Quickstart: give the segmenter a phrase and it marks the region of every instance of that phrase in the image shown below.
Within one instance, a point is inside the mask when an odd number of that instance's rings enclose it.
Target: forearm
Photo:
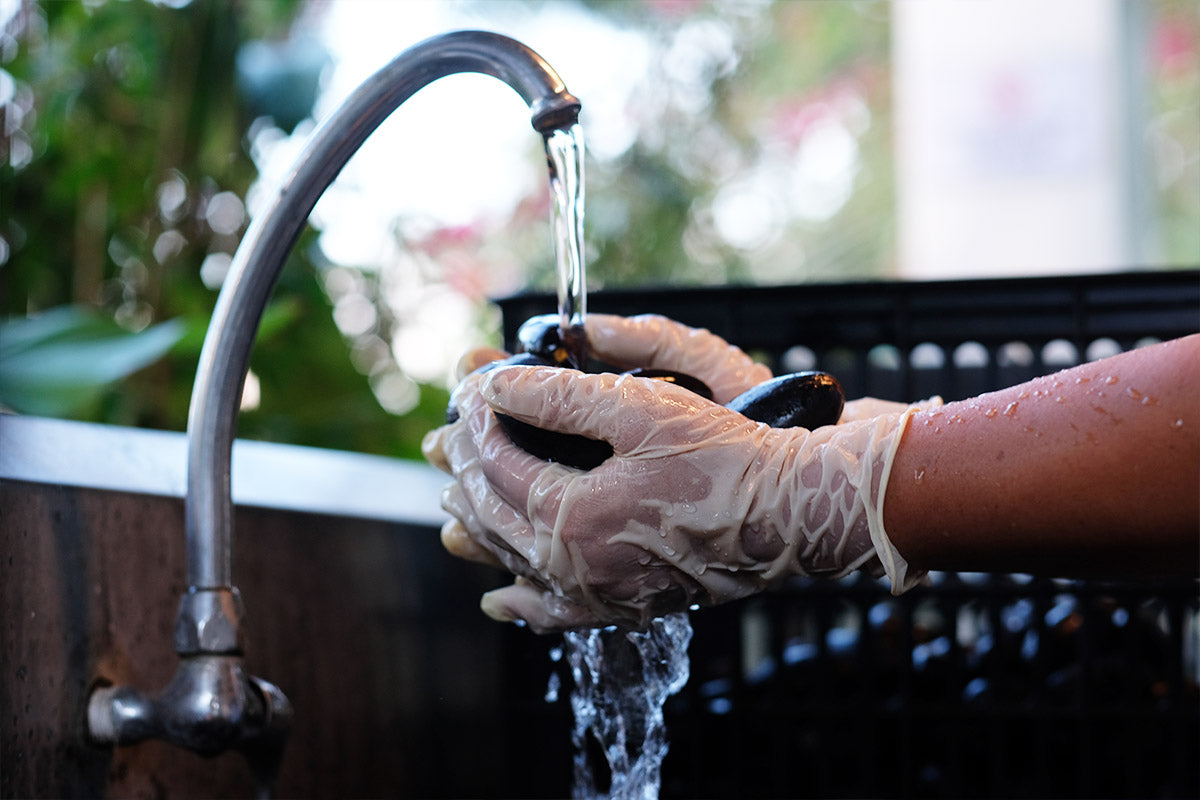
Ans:
[[[1084,365],[1002,391],[915,414],[896,454],[884,504],[885,528],[898,550],[918,569],[1008,571],[1063,575],[1197,574],[1200,559],[1200,336],[1192,336]]]

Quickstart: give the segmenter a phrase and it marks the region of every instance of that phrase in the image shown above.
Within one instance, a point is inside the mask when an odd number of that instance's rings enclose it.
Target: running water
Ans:
[[[656,800],[661,782],[661,766],[669,748],[663,711],[666,698],[682,689],[689,677],[688,645],[693,633],[687,613],[676,613],[654,620],[645,632],[633,632],[610,628],[564,634],[567,659],[575,685],[570,699],[574,720],[572,742],[574,747],[573,792],[574,798],[608,798],[612,800]]]
[[[557,279],[558,307],[562,334],[582,326],[586,313],[586,271],[583,254],[584,170],[584,145],[581,125],[576,124],[567,129],[557,129],[546,136],[545,143],[552,196],[552,224]]]
[[[662,707],[667,697],[679,691],[689,679],[688,647],[693,632],[686,612],[655,619],[644,633],[609,628],[564,634],[566,657],[575,684],[570,700],[574,721],[572,740],[574,746],[573,797],[613,800],[655,800],[659,794],[662,761],[669,749]],[[586,273],[583,255],[583,137],[579,124],[568,129],[554,131],[545,138],[550,175],[560,331],[563,340],[581,364],[587,353],[583,325],[586,314]],[[549,687],[546,699],[557,698],[557,685]],[[607,774],[598,774],[596,767],[607,765]],[[597,751],[602,754],[604,764],[590,754]]]

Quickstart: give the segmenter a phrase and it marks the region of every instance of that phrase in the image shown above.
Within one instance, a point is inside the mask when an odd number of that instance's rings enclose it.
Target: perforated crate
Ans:
[[[859,575],[836,582],[797,580],[762,596],[693,614],[692,677],[668,706],[670,753],[664,766],[663,797],[1200,797],[1200,680],[1197,582],[1089,582],[1006,575],[937,575],[932,584],[893,599],[883,584]],[[589,296],[590,310],[622,314],[657,312],[713,331],[760,357],[778,372],[809,368],[827,369],[841,380],[849,395],[911,400],[937,394],[954,401],[1156,340],[1200,331],[1200,272],[1191,270],[1041,278],[600,291]],[[500,300],[507,342],[527,317],[555,310],[552,296],[526,295]]]

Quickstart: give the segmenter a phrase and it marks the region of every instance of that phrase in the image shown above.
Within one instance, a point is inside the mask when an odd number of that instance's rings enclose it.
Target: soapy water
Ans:
[[[676,613],[654,620],[644,633],[610,628],[564,633],[564,650],[550,653],[557,662],[564,654],[575,684],[569,699],[573,715],[573,796],[577,798],[617,800],[655,800],[661,785],[661,765],[669,748],[663,711],[666,698],[682,689],[689,677],[688,647],[693,633],[687,613]],[[544,138],[550,176],[555,259],[557,276],[559,324],[564,342],[572,343],[572,332],[581,331],[586,313],[586,268],[583,256],[583,204],[584,147],[581,127],[577,124],[567,129],[553,131]],[[557,701],[560,689],[558,675],[553,672],[546,694],[547,702]]]
[[[689,678],[688,646],[693,632],[688,614],[680,612],[655,619],[644,633],[611,628],[564,633],[565,656],[575,685],[569,697],[574,720],[572,743],[574,748],[573,797],[579,799],[656,800],[661,783],[661,766],[669,747],[663,710],[666,699],[684,686]]]

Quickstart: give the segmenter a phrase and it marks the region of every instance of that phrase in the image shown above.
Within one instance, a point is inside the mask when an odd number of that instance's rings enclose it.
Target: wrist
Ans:
[[[887,575],[897,595],[920,582],[924,575],[913,570],[894,546],[883,524],[883,501],[898,447],[915,409],[910,406],[903,411],[810,431],[797,430],[788,432],[792,437],[783,448],[785,459],[767,468],[778,468],[778,489],[759,498],[765,516],[772,521],[785,545],[764,574],[772,579],[791,574],[837,578],[861,568]]]

